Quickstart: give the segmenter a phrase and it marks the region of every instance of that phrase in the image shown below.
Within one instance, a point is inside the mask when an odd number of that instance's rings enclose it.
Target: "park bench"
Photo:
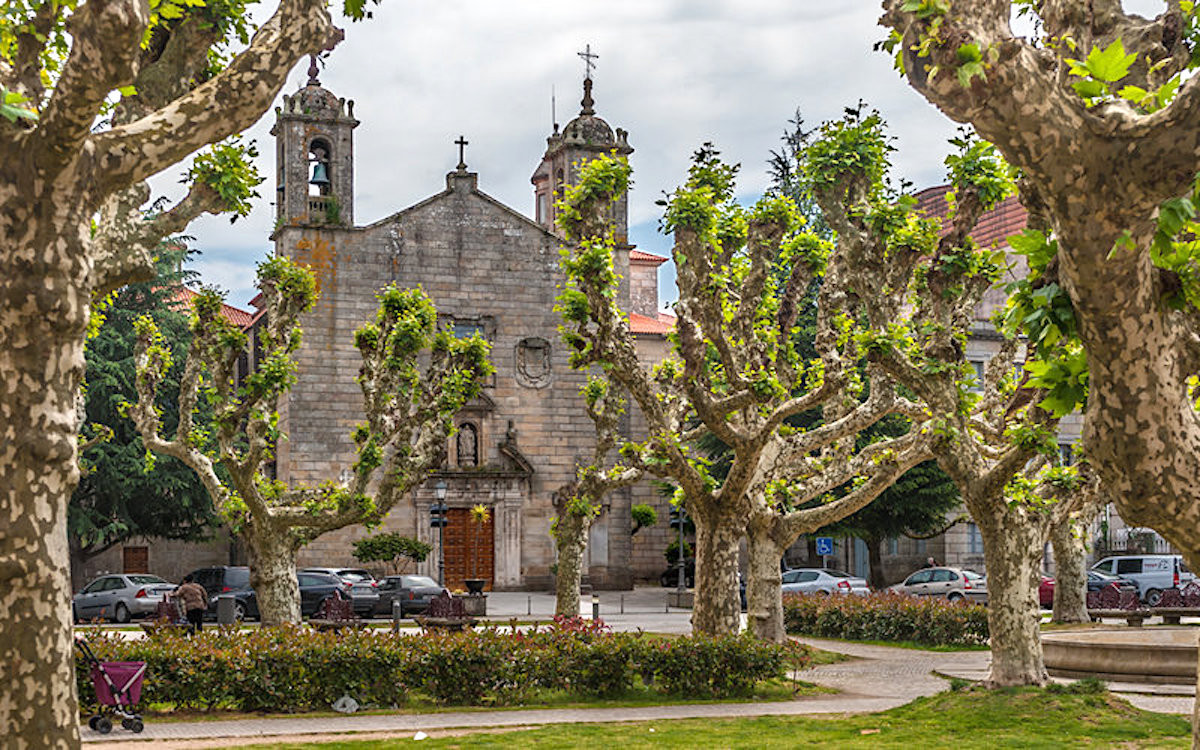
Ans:
[[[357,617],[353,609],[353,601],[335,596],[329,596],[321,602],[318,608],[309,621],[310,626],[319,631],[338,630],[349,627],[363,628],[366,623]]]
[[[174,599],[168,594],[164,594],[163,599],[157,604],[154,616],[151,620],[140,622],[141,627],[149,636],[161,631],[177,629],[186,629],[190,627],[185,615],[178,601]]]
[[[414,618],[426,633],[431,630],[460,631],[475,624],[475,618],[466,615],[463,602],[443,591],[431,599],[429,606],[425,614]]]
[[[1165,625],[1179,625],[1183,616],[1200,616],[1200,586],[1192,581],[1182,589],[1169,589],[1162,592],[1162,597],[1157,607],[1148,607],[1142,606],[1135,592],[1118,592],[1107,590],[1096,592],[1088,592],[1087,601],[1089,615],[1093,621],[1105,617],[1125,619],[1130,627],[1141,627],[1148,617],[1161,616]]]

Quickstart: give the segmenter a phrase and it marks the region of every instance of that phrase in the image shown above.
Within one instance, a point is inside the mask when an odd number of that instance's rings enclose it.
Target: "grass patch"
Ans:
[[[858,660],[858,657],[843,653],[815,648],[810,646],[812,660],[810,666],[819,666]]]
[[[564,691],[544,690],[536,691],[523,703],[487,706],[442,705],[420,694],[415,694],[404,705],[393,708],[373,708],[359,711],[356,715],[431,714],[451,712],[513,711],[534,708],[575,709],[588,708],[618,708],[674,705],[761,702],[782,702],[805,696],[834,694],[837,690],[802,681],[776,679],[759,682],[751,694],[721,699],[688,699],[665,695],[640,683],[624,693],[612,697],[583,700]],[[145,717],[156,722],[219,721],[267,718],[315,718],[338,717],[342,715],[332,711],[323,711],[281,714],[267,714],[236,711],[218,708],[211,711],[174,709],[168,704],[149,704],[142,710]]]
[[[1190,747],[1190,728],[1186,718],[1144,712],[1107,693],[1049,692],[1034,687],[993,691],[944,692],[887,712],[844,718],[768,717],[732,720],[680,720],[613,724],[559,725],[514,732],[487,732],[428,739],[422,748],[549,748],[578,747],[665,748],[795,748],[820,744],[841,748],[904,748],[916,746],[926,749],[1000,748],[1045,749],[1096,747]],[[411,738],[393,740],[345,741],[326,743],[257,745],[253,748],[344,750],[409,747]]]

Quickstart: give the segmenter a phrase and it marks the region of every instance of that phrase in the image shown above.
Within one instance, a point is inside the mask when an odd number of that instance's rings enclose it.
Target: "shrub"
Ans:
[[[577,618],[559,618],[550,627],[521,632],[496,629],[415,636],[368,629],[329,633],[296,627],[264,628],[241,631],[208,630],[195,636],[168,630],[146,639],[129,641],[99,632],[86,636],[98,658],[107,661],[143,661],[148,664],[142,701],[184,709],[230,708],[238,711],[292,712],[325,709],[344,694],[352,696],[361,705],[396,706],[417,695],[445,704],[486,705],[519,701],[536,689],[562,690],[579,696],[619,694],[629,689],[639,676],[660,691],[686,697],[724,697],[747,693],[760,680],[773,678],[807,662],[809,650],[799,646],[782,647],[745,637],[652,639],[639,634],[610,632],[606,626]],[[81,706],[94,706],[95,699],[87,667],[79,660],[76,670]]]
[[[784,600],[785,625],[789,633],[856,640],[910,641],[926,645],[942,645],[961,646],[984,644],[988,638],[987,611],[984,606],[965,602],[952,603],[943,599],[931,597],[917,598],[891,593],[877,593],[867,597],[807,595],[785,595]]]

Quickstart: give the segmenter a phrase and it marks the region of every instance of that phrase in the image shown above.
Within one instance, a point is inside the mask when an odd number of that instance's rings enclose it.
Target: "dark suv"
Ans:
[[[193,580],[205,589],[210,599],[206,617],[216,619],[217,599],[222,594],[232,595],[235,599],[235,617],[239,620],[250,618],[258,618],[259,614],[255,593],[250,584],[250,569],[244,566],[214,566],[196,570],[191,573]]]

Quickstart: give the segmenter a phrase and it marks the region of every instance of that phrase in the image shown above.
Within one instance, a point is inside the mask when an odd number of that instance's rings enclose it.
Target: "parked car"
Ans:
[[[660,575],[660,583],[662,587],[676,587],[678,584],[678,565],[672,565]],[[685,585],[688,589],[694,587],[695,573],[695,558],[689,558],[685,560]]]
[[[1163,590],[1179,587],[1196,579],[1179,555],[1125,555],[1105,558],[1093,566],[1091,570],[1124,578],[1136,584],[1140,599],[1152,607],[1157,606],[1161,600]]]
[[[852,594],[865,596],[871,593],[866,579],[851,576],[841,571],[822,568],[804,568],[785,571],[782,575],[782,593]]]
[[[259,617],[256,595],[250,584],[250,569],[245,566],[212,566],[195,570],[190,573],[194,581],[205,589],[209,598],[209,604],[206,614],[207,619],[216,619],[218,597],[222,595],[232,595],[235,599],[235,617],[238,621]]]
[[[1110,587],[1118,591],[1137,591],[1137,586],[1130,581],[1093,570],[1089,570],[1087,576],[1087,592],[1097,592]],[[1039,603],[1041,607],[1049,609],[1053,606],[1053,598],[1056,582],[1054,578],[1042,576],[1039,588]]]
[[[102,576],[88,583],[72,600],[73,617],[77,622],[99,618],[113,620],[120,623],[128,623],[131,618],[153,615],[164,596],[175,589],[176,585],[157,576],[146,574],[118,574]]]
[[[355,613],[361,616],[371,614],[376,608],[380,601],[380,595],[378,591],[378,584],[373,575],[368,570],[351,568],[321,567],[307,567],[300,572],[315,572],[331,574],[338,577],[342,581],[351,585],[347,591],[352,601]]]
[[[986,604],[987,600],[986,578],[972,571],[955,568],[934,567],[918,570],[901,583],[891,586],[888,590],[916,596],[935,596],[944,597],[951,601],[967,600]]]
[[[306,570],[298,573],[298,579],[301,601],[301,616],[310,617],[315,614],[323,600],[331,596],[349,598],[352,584],[331,573],[312,570]]]
[[[404,617],[425,612],[432,598],[446,590],[430,577],[418,575],[397,575],[387,577],[378,584],[378,602],[374,611],[378,615],[391,616],[393,600],[400,602],[400,615]]]

